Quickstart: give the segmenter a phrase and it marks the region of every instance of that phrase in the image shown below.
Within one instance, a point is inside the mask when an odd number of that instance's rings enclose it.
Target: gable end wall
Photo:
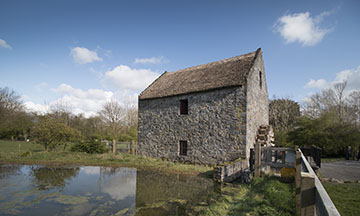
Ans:
[[[260,52],[255,60],[254,64],[249,73],[247,84],[247,96],[246,120],[247,124],[246,129],[246,158],[249,158],[250,152],[250,148],[253,148],[256,140],[257,131],[261,125],[269,125],[268,96],[267,85],[266,81],[264,65],[262,57],[262,53]],[[262,73],[262,88],[260,88],[259,77],[259,71],[263,72]]]
[[[204,92],[194,93],[185,95],[154,99],[144,100],[139,100],[138,141],[139,154],[153,157],[166,158],[172,161],[187,161],[192,163],[211,164],[215,164],[234,160],[245,155],[246,144],[246,100],[245,96],[246,92],[246,88],[242,87],[231,87]],[[188,156],[179,156],[179,140],[186,140],[188,143]],[[181,99],[188,99],[188,115],[180,115],[179,110]]]

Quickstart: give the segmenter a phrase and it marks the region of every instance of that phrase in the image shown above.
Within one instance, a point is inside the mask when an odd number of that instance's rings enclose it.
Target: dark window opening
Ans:
[[[186,156],[187,156],[187,141],[180,141],[179,144],[179,155]]]
[[[184,100],[180,100],[180,114],[186,114],[184,115],[188,114],[188,100],[186,99],[182,99]]]
[[[262,88],[262,73],[263,72],[259,71],[259,84],[261,90]]]

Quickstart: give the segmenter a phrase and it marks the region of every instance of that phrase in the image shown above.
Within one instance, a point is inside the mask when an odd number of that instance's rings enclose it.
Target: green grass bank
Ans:
[[[324,181],[322,181],[322,183],[329,195],[339,212],[342,216],[355,216],[359,215],[360,209],[360,183],[336,183]]]
[[[159,159],[149,158],[128,154],[118,153],[90,154],[78,152],[63,151],[61,147],[51,152],[44,151],[43,146],[30,142],[23,142],[19,141],[13,142],[12,141],[0,140],[0,162],[5,163],[39,164],[66,164],[92,166],[104,166],[133,167],[141,169],[154,169],[162,171],[183,173],[186,174],[207,174],[212,171],[212,167],[208,166],[194,165],[163,161]],[[70,149],[70,145],[69,147],[66,149]]]
[[[222,193],[221,197],[212,203],[202,211],[200,215],[209,215],[213,216],[222,215],[258,215],[281,216],[286,216],[295,215],[295,187],[294,183],[285,183],[281,182],[279,177],[274,176],[270,177],[265,177],[259,178],[254,178],[250,185],[246,185],[237,183],[231,184],[229,186],[222,188]]]

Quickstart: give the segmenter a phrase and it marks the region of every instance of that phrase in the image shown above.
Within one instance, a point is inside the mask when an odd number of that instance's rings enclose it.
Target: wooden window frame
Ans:
[[[262,83],[263,85],[262,80],[262,73],[263,72],[259,71],[259,85],[261,90],[262,88]]]
[[[188,99],[183,99],[181,100],[180,101],[180,115],[188,115]]]
[[[179,155],[182,156],[187,156],[188,148],[188,142],[184,140],[180,140],[179,143]]]

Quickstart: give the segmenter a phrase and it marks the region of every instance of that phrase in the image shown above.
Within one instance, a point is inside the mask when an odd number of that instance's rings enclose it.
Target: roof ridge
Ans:
[[[198,69],[203,67],[212,65],[218,63],[226,63],[232,60],[237,61],[235,60],[239,60],[239,57],[244,57],[255,53],[254,59],[256,57],[256,53],[257,53],[259,49],[261,50],[261,48],[259,48],[258,50],[248,53],[232,57],[224,59],[222,59],[207,63],[194,66],[189,67],[182,69],[170,72],[168,72],[170,76],[171,75],[175,73],[186,71],[190,71],[192,69]]]
[[[166,71],[155,80],[143,91],[139,94],[139,100],[145,99],[158,98],[169,96],[179,95],[193,92],[208,91],[208,90],[234,86],[241,86],[246,84],[250,72],[256,63],[259,55],[261,55],[261,50],[259,47],[256,51],[208,63],[186,68],[172,72],[168,72]]]

